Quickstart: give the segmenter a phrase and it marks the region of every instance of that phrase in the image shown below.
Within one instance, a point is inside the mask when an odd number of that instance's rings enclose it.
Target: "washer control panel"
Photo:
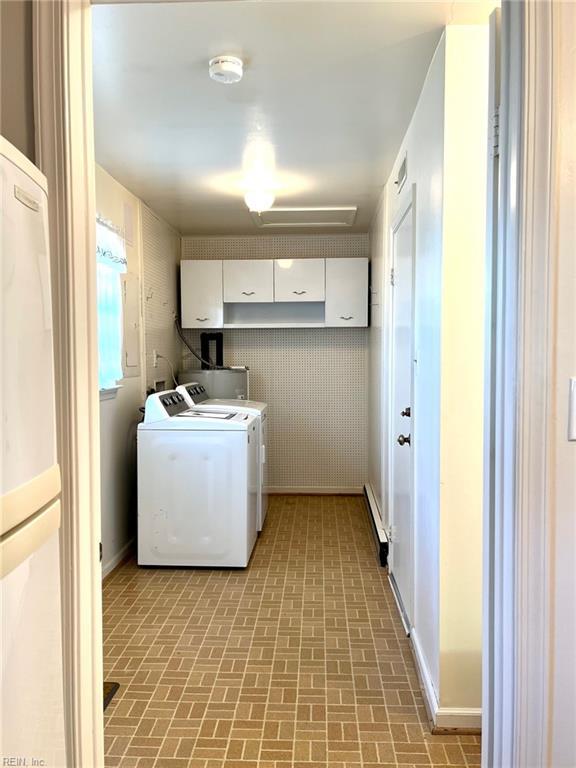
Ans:
[[[197,405],[210,398],[209,397],[204,386],[200,384],[195,383],[191,383],[186,385],[186,390],[193,403]]]
[[[165,410],[168,416],[173,416],[189,408],[183,396],[176,391],[162,392],[159,399]]]
[[[175,416],[185,411],[189,410],[189,406],[182,394],[174,390],[170,390],[149,395],[146,401],[144,422],[147,423],[161,420]]]

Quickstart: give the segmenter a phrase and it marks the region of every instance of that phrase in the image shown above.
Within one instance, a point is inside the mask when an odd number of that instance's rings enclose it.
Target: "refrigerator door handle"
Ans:
[[[0,536],[5,536],[15,527],[20,525],[59,496],[61,489],[61,480],[59,464],[55,464],[26,483],[15,488],[0,498]]]
[[[27,559],[47,541],[53,533],[57,532],[60,526],[61,512],[60,500],[56,500],[47,507],[28,519],[22,524],[8,534],[0,538],[0,578],[2,579]]]

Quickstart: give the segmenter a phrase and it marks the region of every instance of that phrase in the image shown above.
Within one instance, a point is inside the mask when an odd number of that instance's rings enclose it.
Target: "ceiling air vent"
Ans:
[[[354,223],[357,212],[357,206],[348,206],[344,207],[274,207],[260,213],[252,212],[252,216],[255,223],[259,228],[306,227],[351,227]]]
[[[397,177],[394,183],[397,188],[397,193],[399,193],[403,187],[406,181],[407,177],[407,155],[405,154],[402,162],[399,168],[398,172]]]

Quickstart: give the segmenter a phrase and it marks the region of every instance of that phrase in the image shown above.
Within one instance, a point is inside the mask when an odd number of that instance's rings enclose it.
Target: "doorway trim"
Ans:
[[[487,374],[491,384],[487,454],[489,466],[485,513],[484,636],[484,700],[482,765],[549,765],[551,677],[551,611],[554,593],[550,547],[553,534],[553,495],[549,482],[553,453],[551,449],[551,381],[555,301],[554,211],[557,191],[554,185],[555,137],[553,121],[555,56],[554,47],[554,3],[527,0],[523,3],[504,2],[502,6],[502,58],[497,247],[493,253],[492,344],[487,357]]]
[[[100,766],[104,765],[103,726],[101,569],[100,564],[100,481],[95,244],[94,156],[92,95],[91,12],[89,0],[34,1],[34,89],[37,162],[48,180],[56,377],[57,440],[62,476],[62,504],[61,553],[65,716],[67,759],[68,766]]]
[[[520,674],[529,658],[539,659],[538,681],[548,684],[547,591],[538,590],[538,606],[526,602],[538,570],[530,568],[535,561],[541,564],[545,542],[535,535],[546,523],[545,479],[549,456],[536,428],[546,414],[541,404],[549,398],[542,370],[548,370],[550,317],[538,333],[538,344],[532,350],[527,331],[542,322],[542,305],[550,309],[550,259],[536,256],[549,253],[549,241],[537,240],[550,234],[550,154],[534,152],[539,140],[545,142],[550,105],[544,88],[550,85],[553,61],[552,4],[529,0],[523,3],[503,2],[503,24],[512,72],[508,82],[517,89],[506,128],[515,155],[502,170],[518,185],[501,199],[501,214],[506,217],[506,273],[502,276],[506,297],[510,298],[496,328],[499,341],[498,370],[502,387],[497,396],[498,443],[495,458],[498,485],[495,509],[506,516],[508,530],[496,532],[496,540],[489,553],[491,563],[504,554],[503,567],[492,585],[501,605],[491,660],[512,671],[508,690],[499,680],[499,707],[485,706],[485,729],[492,728],[497,717],[512,727],[498,734],[498,752],[513,759],[494,760],[485,749],[484,765],[516,765],[529,746],[531,760],[544,753],[548,725],[546,697],[535,702],[526,686],[533,684]],[[51,249],[54,262],[55,340],[57,366],[59,450],[63,474],[63,604],[65,615],[66,706],[69,765],[103,766],[101,604],[101,583],[98,547],[100,536],[98,408],[94,250],[94,232],[87,222],[94,221],[90,0],[34,1],[37,152],[40,167],[48,177],[51,203]],[[518,629],[510,640],[502,623],[508,609]],[[528,643],[518,648],[518,638],[525,629],[535,630]],[[516,524],[521,513],[522,528],[516,541]],[[494,675],[494,667],[485,668],[485,680]],[[536,220],[544,224],[544,230],[532,226]],[[524,421],[524,430],[518,430],[519,415]],[[520,408],[516,409],[516,394],[520,394]],[[537,293],[525,303],[532,288]],[[534,484],[537,496],[529,496]]]
[[[518,321],[517,444],[516,461],[517,493],[515,501],[516,525],[515,597],[517,622],[515,651],[516,673],[515,709],[517,714],[513,757],[516,765],[549,764],[548,752],[551,650],[549,643],[554,584],[550,577],[550,543],[554,503],[549,485],[550,466],[553,461],[550,420],[551,412],[551,381],[554,320],[556,302],[554,274],[557,268],[553,254],[554,204],[557,200],[554,185],[553,75],[555,67],[553,36],[554,4],[528,0],[523,7],[523,78],[520,230],[518,260]]]

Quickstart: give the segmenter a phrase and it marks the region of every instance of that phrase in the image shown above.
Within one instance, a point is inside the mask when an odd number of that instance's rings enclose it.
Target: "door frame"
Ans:
[[[501,93],[499,124],[499,163],[497,205],[497,244],[492,253],[492,295],[486,308],[492,319],[491,338],[486,357],[486,381],[490,383],[486,411],[487,423],[484,558],[484,647],[483,677],[484,697],[482,765],[487,768],[498,765],[549,765],[553,660],[551,654],[554,626],[550,619],[555,600],[551,546],[554,534],[554,493],[549,481],[554,464],[551,389],[558,258],[554,250],[555,219],[558,191],[555,161],[554,92],[558,38],[558,22],[554,3],[529,0],[519,3],[508,0],[502,4]]]
[[[62,472],[62,505],[61,552],[65,723],[68,766],[103,766],[103,670],[100,544],[101,537],[99,408],[95,252],[95,201],[92,84],[91,9],[89,0],[33,1],[34,47],[34,104],[37,164],[48,179],[50,244],[52,272],[58,456]]]
[[[490,644],[484,671],[484,683],[495,682],[495,664],[512,671],[508,689],[498,680],[499,711],[489,702],[485,707],[483,765],[519,765],[546,753],[548,726],[548,698],[535,693],[550,690],[548,611],[553,596],[545,553],[549,524],[549,491],[545,483],[551,459],[545,435],[549,394],[543,370],[550,371],[554,268],[551,262],[551,207],[555,192],[552,183],[553,144],[550,91],[554,67],[554,3],[530,0],[520,3],[504,0],[502,8],[504,65],[509,67],[506,75],[508,114],[501,116],[501,178],[512,181],[507,195],[499,195],[499,217],[504,224],[498,290],[511,301],[503,302],[492,333],[498,347],[493,419],[495,502],[489,514],[496,523],[486,555],[485,601]],[[101,577],[98,551],[100,539],[99,444],[94,244],[94,228],[86,223],[95,221],[90,0],[34,1],[35,55],[35,116],[39,165],[49,179],[52,257],[56,267],[53,279],[57,373],[59,447],[63,478],[63,520],[62,533],[65,684],[69,765],[103,766]],[[511,641],[502,624],[503,613],[495,614],[490,591],[516,621]],[[511,728],[495,730],[495,718],[505,717]],[[512,755],[512,761],[493,762],[494,749],[501,755]],[[538,667],[526,675],[527,666],[536,660]],[[540,567],[547,576],[539,587]]]
[[[412,217],[412,290],[411,377],[412,400],[411,404],[411,429],[410,504],[412,519],[412,537],[411,544],[413,563],[415,552],[415,515],[416,507],[414,495],[415,481],[415,464],[413,450],[416,429],[414,397],[415,387],[415,331],[416,309],[415,293],[416,285],[416,245],[417,241],[416,218],[416,184],[412,183],[410,187],[403,191],[397,201],[389,227],[388,242],[388,251],[390,255],[389,296],[387,317],[388,335],[388,405],[386,414],[388,427],[387,464],[386,468],[388,513],[389,517],[390,545],[389,562],[394,563],[394,543],[395,531],[392,480],[395,437],[392,432],[393,416],[394,371],[393,366],[394,338],[394,271],[395,267],[394,236],[408,215]],[[390,579],[407,635],[411,634],[411,617],[407,616],[393,573],[390,573]],[[411,583],[410,606],[414,607],[414,578]]]

